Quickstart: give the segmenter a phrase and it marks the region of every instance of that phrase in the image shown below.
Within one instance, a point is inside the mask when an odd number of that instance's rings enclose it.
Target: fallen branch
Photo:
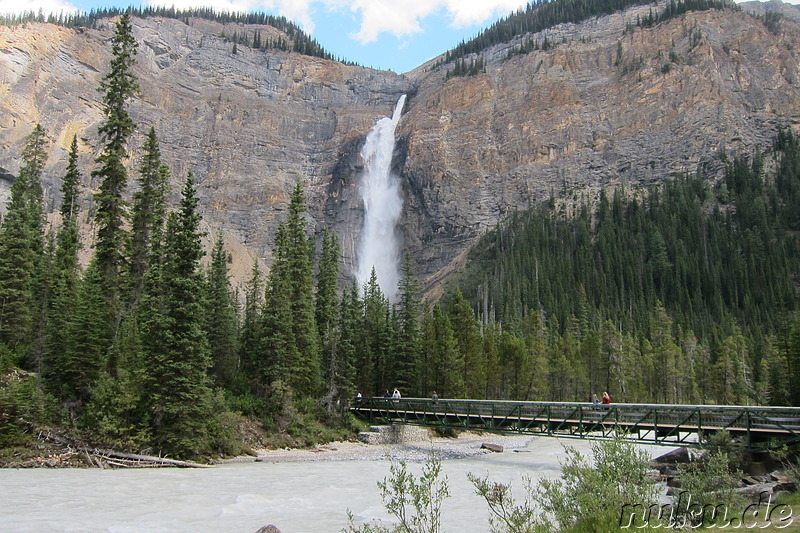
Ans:
[[[95,450],[94,455],[99,456],[111,464],[115,464],[110,460],[117,459],[116,464],[120,467],[119,460],[124,460],[127,466],[168,466],[190,468],[209,468],[212,466],[191,462],[153,456],[141,455],[120,452],[116,452],[112,450]]]

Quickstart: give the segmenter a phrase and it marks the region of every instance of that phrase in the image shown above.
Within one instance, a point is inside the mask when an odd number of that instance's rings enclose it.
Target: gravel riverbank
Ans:
[[[243,456],[220,461],[224,463],[249,462],[297,462],[320,461],[379,460],[424,461],[432,451],[439,453],[443,459],[456,459],[493,452],[480,448],[484,442],[503,446],[505,452],[525,448],[534,437],[530,436],[503,435],[469,432],[463,432],[453,439],[428,433],[428,438],[422,437],[413,441],[400,444],[367,444],[360,442],[335,442],[306,449],[256,450],[256,456]]]

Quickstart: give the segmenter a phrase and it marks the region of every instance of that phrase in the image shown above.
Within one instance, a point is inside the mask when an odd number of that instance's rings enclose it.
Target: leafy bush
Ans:
[[[681,487],[686,494],[685,498],[691,497],[691,503],[685,506],[679,505],[677,511],[684,511],[680,516],[694,528],[701,527],[713,527],[727,523],[733,517],[741,517],[747,503],[744,497],[735,492],[742,475],[740,471],[730,470],[730,457],[724,451],[714,451],[706,455],[703,460],[681,466]]]
[[[441,504],[450,494],[446,476],[441,477],[441,458],[433,452],[424,464],[421,476],[417,478],[408,471],[405,461],[392,462],[389,477],[378,483],[383,503],[388,511],[399,520],[399,525],[388,527],[378,524],[364,524],[359,527],[354,526],[352,514],[348,511],[350,525],[345,531],[349,533],[439,533],[441,523]]]
[[[562,464],[562,474],[560,479],[542,479],[535,488],[529,479],[524,480],[527,496],[521,504],[517,504],[512,496],[510,487],[471,475],[470,479],[476,487],[476,492],[486,500],[493,515],[489,518],[494,532],[532,533],[558,530],[591,531],[610,531],[618,528],[622,507],[634,503],[648,507],[654,503],[657,489],[648,475],[649,466],[647,453],[621,438],[597,442],[592,445],[593,462],[571,447],[566,448],[567,458]]]
[[[742,468],[745,463],[745,451],[742,443],[735,440],[727,430],[723,430],[711,434],[705,441],[703,447],[711,454],[725,454],[730,462],[728,466],[730,470],[737,470]]]
[[[57,404],[53,398],[45,393],[37,386],[35,375],[15,368],[0,374],[0,447],[17,446],[26,444],[30,440],[32,432],[40,426],[49,424],[58,417],[58,411]]]

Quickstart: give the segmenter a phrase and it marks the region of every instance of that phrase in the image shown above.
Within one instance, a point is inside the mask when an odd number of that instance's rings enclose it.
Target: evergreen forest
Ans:
[[[95,28],[98,21],[112,18],[125,13],[139,18],[160,17],[183,21],[187,25],[191,24],[190,19],[198,18],[226,24],[271,26],[284,34],[286,38],[262,39],[259,31],[248,32],[243,28],[241,32],[235,31],[232,36],[222,35],[236,46],[243,45],[258,50],[269,50],[274,49],[294,52],[309,56],[332,60],[337,60],[346,64],[353,64],[352,62],[335,58],[329,53],[314,39],[304,32],[295,24],[282,16],[276,16],[258,12],[244,13],[240,12],[218,11],[208,7],[177,9],[173,6],[148,5],[143,7],[131,7],[124,9],[113,7],[94,9],[88,12],[49,14],[45,16],[43,12],[30,11],[15,15],[0,14],[0,25],[13,26],[34,22],[55,24],[69,28]]]
[[[445,53],[444,57],[435,64],[434,68],[453,63],[455,67],[447,72],[447,76],[471,76],[482,72],[484,60],[479,54],[492,46],[512,42],[520,36],[541,32],[561,24],[572,23],[577,24],[595,17],[612,14],[636,6],[651,4],[647,0],[538,0],[527,4],[524,10],[520,10],[498,21],[469,41],[463,41]],[[670,0],[660,13],[654,13],[652,7],[647,17],[637,20],[636,27],[650,27],[679,16],[689,11],[701,11],[713,9],[740,9],[736,4],[728,0]],[[545,36],[542,44],[532,37],[507,53],[508,57],[518,54],[524,54],[538,49],[547,50],[556,44]],[[471,55],[479,55],[474,57],[467,63],[466,59]]]
[[[350,435],[356,429],[347,409],[355,394],[376,395],[397,386],[404,396],[483,399],[588,401],[591,393],[608,390],[616,402],[637,402],[800,405],[800,318],[797,314],[798,236],[800,224],[800,141],[788,131],[780,131],[770,150],[725,158],[725,179],[715,183],[702,176],[679,176],[649,187],[613,186],[595,194],[564,189],[540,206],[515,214],[477,243],[465,268],[439,302],[424,302],[411,255],[405,255],[398,295],[392,304],[374,276],[362,287],[340,283],[340,244],[334,231],[308,227],[302,183],[297,183],[276,236],[269,275],[254,264],[243,294],[235,293],[228,276],[229,253],[218,236],[206,262],[193,175],[181,176],[180,203],[168,206],[170,170],[161,160],[157,131],[150,129],[141,148],[127,145],[136,126],[126,108],[140,90],[132,70],[138,46],[131,32],[130,12],[117,21],[110,67],[100,85],[104,120],[99,129],[100,154],[90,169],[78,167],[78,140],[73,138],[62,183],[59,223],[47,225],[41,180],[50,137],[38,124],[28,135],[0,229],[0,448],[29,445],[44,428],[56,428],[84,442],[187,458],[242,453],[242,427],[255,420],[284,444],[300,445]],[[90,263],[79,264],[78,187],[88,173],[99,183],[90,213],[96,233]]]

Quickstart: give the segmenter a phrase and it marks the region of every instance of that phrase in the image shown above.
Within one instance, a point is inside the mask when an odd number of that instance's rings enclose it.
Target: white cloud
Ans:
[[[312,18],[312,10],[311,6],[312,0],[276,0],[277,7],[276,11],[281,15],[301,26],[304,31],[308,33],[313,33],[314,29],[314,22]]]
[[[380,33],[387,32],[399,37],[421,32],[420,20],[437,10],[440,6],[437,2],[430,0],[354,0],[350,5],[350,11],[361,11],[361,28],[352,36],[363,44],[375,41]]]
[[[375,41],[381,33],[387,32],[399,37],[411,35],[422,31],[421,20],[428,16],[441,11],[452,27],[460,27],[482,24],[488,20],[525,6],[527,2],[523,0],[349,0],[321,0],[330,7],[349,6],[350,11],[361,13],[361,28],[351,36],[363,44]]]
[[[448,12],[452,18],[452,25],[456,27],[460,27],[472,25],[479,25],[485,22],[489,19],[493,19],[499,16],[504,16],[509,13],[527,5],[527,1],[513,0],[446,0],[446,6]]]
[[[148,5],[174,6],[179,9],[209,7],[219,11],[245,12],[261,10],[281,15],[301,26],[307,33],[312,33],[321,16],[313,10],[317,5],[327,10],[350,10],[360,22],[360,29],[350,36],[363,44],[376,41],[380,34],[389,33],[398,37],[405,37],[422,32],[422,20],[433,14],[442,15],[448,24],[455,27],[483,24],[489,20],[525,6],[527,2],[519,0],[145,0]],[[45,12],[76,11],[76,7],[64,0],[0,0],[0,13],[18,13],[28,11],[38,12],[40,8]]]
[[[77,8],[68,2],[60,0],[0,0],[0,14],[20,14],[30,12],[38,13],[41,10],[45,15],[49,14],[68,13],[77,11]]]

